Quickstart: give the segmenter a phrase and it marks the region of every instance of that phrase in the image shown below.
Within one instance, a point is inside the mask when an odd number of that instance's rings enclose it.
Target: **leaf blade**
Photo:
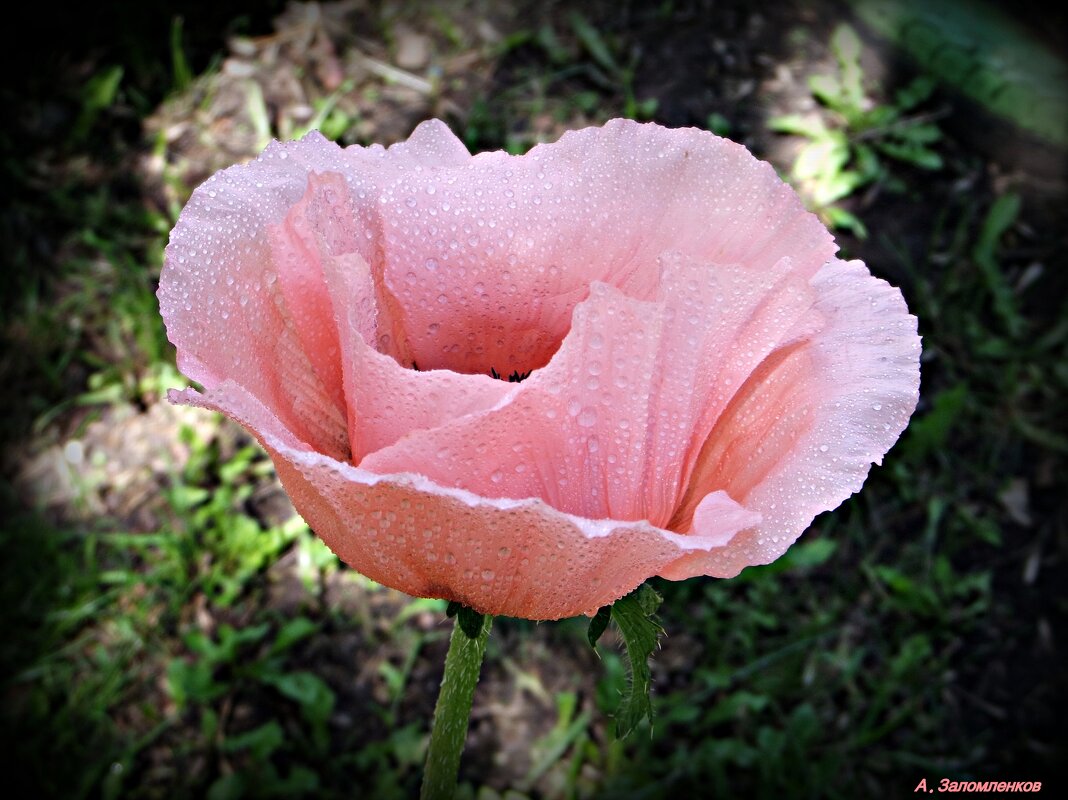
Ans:
[[[622,739],[629,735],[646,716],[652,721],[653,711],[650,694],[651,682],[649,659],[653,651],[658,647],[663,628],[655,613],[663,599],[650,585],[644,584],[630,594],[616,602],[611,609],[611,617],[619,630],[624,642],[629,664],[628,682],[615,717],[617,738]]]

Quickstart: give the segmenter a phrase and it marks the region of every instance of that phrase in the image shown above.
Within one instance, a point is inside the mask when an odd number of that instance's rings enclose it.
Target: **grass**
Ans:
[[[860,238],[867,238],[868,232],[862,221],[837,203],[864,188],[904,191],[904,183],[887,164],[891,160],[923,170],[940,170],[944,164],[942,158],[935,148],[944,135],[934,121],[940,113],[915,113],[916,108],[929,99],[936,86],[935,80],[922,75],[898,91],[892,102],[877,103],[868,95],[861,61],[862,43],[855,30],[844,22],[835,29],[830,45],[837,63],[837,75],[816,74],[808,78],[810,90],[826,113],[811,115],[783,115],[770,120],[770,128],[778,132],[800,135],[808,140],[798,153],[790,172],[792,181],[825,223],[834,228],[849,230]]]
[[[620,743],[609,734],[627,678],[617,639],[608,634],[593,656],[582,620],[542,626],[501,619],[491,643],[463,792],[479,799],[512,796],[639,798],[692,794],[852,797],[913,789],[919,777],[1006,778],[1051,767],[1042,757],[1057,747],[1055,651],[1046,634],[1065,613],[1056,603],[1056,493],[1068,449],[1062,405],[1068,386],[1068,311],[1052,265],[1063,253],[1025,195],[981,185],[957,192],[952,182],[972,173],[974,155],[930,141],[949,176],[923,221],[901,231],[869,225],[872,238],[849,246],[899,277],[924,335],[923,400],[910,429],[856,498],[824,518],[781,560],[728,581],[655,582],[667,635],[652,667],[654,722]],[[162,488],[149,504],[155,526],[146,531],[91,504],[101,464],[89,460],[79,474],[85,501],[46,515],[26,508],[5,482],[0,644],[8,767],[42,796],[334,797],[356,786],[375,798],[410,797],[416,789],[445,642],[445,603],[402,597],[344,569],[298,518],[264,512],[274,482],[270,461],[243,435],[215,421],[174,430],[182,455],[157,477]],[[96,70],[73,108],[73,132],[35,153],[51,173],[4,154],[4,174],[28,189],[16,195],[19,215],[48,229],[52,245],[44,257],[28,246],[13,250],[18,290],[4,301],[5,383],[16,391],[3,440],[58,447],[122,408],[146,413],[180,380],[155,307],[155,282],[171,214],[147,207],[116,159],[132,143],[117,131],[153,108],[120,65]],[[502,73],[470,100],[460,127],[471,147],[525,150],[546,133],[529,122],[654,116],[658,107],[641,93],[638,30],[614,28],[593,12],[522,23],[495,44]],[[175,92],[197,81],[178,21],[159,77]],[[353,122],[328,93],[313,111],[341,137]],[[461,23],[440,14],[431,21],[454,46],[471,47]],[[900,181],[907,197],[915,197],[915,174],[886,159],[882,179]],[[524,743],[521,763],[499,770],[497,740]],[[867,86],[877,104],[891,102],[887,87]]]

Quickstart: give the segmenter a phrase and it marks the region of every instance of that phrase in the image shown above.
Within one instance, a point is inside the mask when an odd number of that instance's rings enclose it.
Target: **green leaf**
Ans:
[[[595,616],[591,619],[587,633],[587,637],[591,647],[596,648],[596,644],[599,639],[606,629],[611,618],[611,606],[605,606],[600,608]]]
[[[865,184],[861,174],[851,170],[844,170],[827,175],[815,183],[811,190],[812,200],[818,206],[825,206],[850,195],[858,188]]]
[[[72,130],[72,139],[79,140],[86,136],[93,125],[100,111],[108,108],[114,103],[124,72],[122,66],[112,66],[96,74],[86,83],[83,93],[81,113]]]
[[[611,615],[624,641],[629,665],[629,679],[618,709],[615,715],[616,736],[621,739],[630,734],[644,718],[652,719],[653,713],[650,694],[651,682],[649,659],[652,653],[658,646],[663,629],[655,613],[663,599],[650,585],[644,584],[630,594],[619,600],[612,606]]]
[[[266,147],[272,138],[272,131],[270,119],[270,113],[260,85],[254,81],[250,81],[246,86],[246,112],[256,134],[257,147]]]
[[[902,444],[902,449],[907,458],[916,461],[926,458],[929,454],[944,450],[953,428],[962,418],[965,412],[965,405],[969,396],[969,390],[967,384],[959,384],[949,389],[941,390],[933,399],[930,410],[910,423]]]
[[[318,625],[305,617],[297,617],[287,622],[278,632],[271,647],[271,653],[276,654],[282,652],[318,630]]]
[[[532,765],[527,775],[515,787],[522,792],[527,792],[546,772],[563,759],[569,749],[585,732],[589,724],[591,716],[588,711],[583,713],[576,719],[574,717],[577,705],[577,695],[572,692],[561,692],[556,696],[557,714],[557,722],[551,731],[531,746]]]
[[[842,98],[842,86],[835,77],[824,75],[815,75],[810,77],[808,82],[811,93],[822,103],[835,110],[842,110],[845,105]]]
[[[942,169],[943,161],[939,154],[915,142],[908,141],[896,142],[888,140],[883,140],[876,143],[877,147],[886,154],[900,161],[911,164],[922,169],[935,170]]]
[[[239,653],[242,647],[257,643],[267,635],[270,629],[270,624],[265,622],[258,625],[245,627],[237,629],[225,624],[221,625],[219,629],[219,642],[211,654],[211,658],[218,663],[233,663],[237,661]]]
[[[844,22],[837,27],[832,37],[831,46],[838,61],[841,75],[841,97],[846,106],[846,110],[852,114],[859,114],[863,109],[865,97],[863,89],[863,72],[860,64],[861,42],[855,30]]]
[[[890,590],[890,601],[903,609],[912,613],[928,616],[936,616],[941,608],[938,596],[929,585],[917,581],[900,570],[890,565],[878,565],[871,568],[871,572]]]
[[[723,115],[717,112],[712,112],[708,117],[706,121],[706,128],[717,135],[722,136],[727,136],[730,132],[732,126],[729,120]]]
[[[275,687],[283,695],[299,704],[306,719],[314,725],[325,723],[333,709],[335,702],[335,694],[322,679],[306,670],[279,675],[270,675],[263,678],[264,682]]]
[[[568,50],[561,42],[554,29],[551,25],[546,24],[541,26],[534,37],[534,41],[545,51],[552,63],[559,65],[566,64],[570,58]]]
[[[618,74],[620,69],[609,48],[600,34],[579,12],[573,12],[570,17],[571,26],[577,37],[595,62],[611,74]]]
[[[307,767],[298,765],[294,767],[286,778],[278,780],[270,789],[270,795],[285,798],[300,796],[310,796],[318,790],[320,784],[318,775]]]
[[[178,92],[182,92],[189,86],[193,79],[193,74],[186,57],[183,45],[183,27],[184,21],[182,17],[178,16],[172,19],[170,34],[170,44],[174,89]]]
[[[805,542],[794,546],[789,550],[784,558],[788,558],[792,566],[812,568],[823,564],[833,556],[837,549],[837,541],[825,538]]]
[[[972,253],[973,259],[978,266],[992,296],[994,308],[1011,335],[1018,336],[1023,332],[1023,321],[1017,309],[1013,291],[996,258],[996,252],[1002,237],[1014,224],[1021,210],[1021,197],[1014,192],[1001,196],[993,203],[984,221]]]
[[[827,134],[805,145],[798,155],[793,168],[794,176],[802,181],[835,174],[841,171],[849,161],[849,145],[841,131],[829,131]]]
[[[917,78],[907,86],[897,92],[895,98],[897,107],[902,111],[907,111],[919,105],[929,98],[935,89],[936,83],[932,78],[922,76]]]
[[[227,688],[214,680],[214,670],[212,665],[203,661],[198,661],[191,664],[181,659],[176,659],[169,664],[167,671],[168,687],[172,698],[178,707],[183,707],[188,703],[209,702],[222,694]]]
[[[209,788],[207,794],[207,800],[237,800],[245,796],[246,788],[246,780],[244,775],[238,771],[230,774],[220,776]]]
[[[918,144],[932,144],[942,139],[942,133],[940,129],[936,124],[930,123],[918,123],[910,125],[899,130],[898,133],[902,139]]]
[[[264,761],[283,744],[285,736],[281,725],[276,721],[272,721],[245,733],[228,736],[222,742],[222,749],[228,753],[232,753],[247,749],[256,761]]]
[[[822,210],[828,224],[833,228],[850,230],[856,236],[860,239],[866,239],[868,235],[867,228],[857,216],[846,210],[836,206],[830,206]]]
[[[892,106],[884,105],[878,105],[869,110],[865,111],[859,115],[856,127],[859,130],[867,130],[886,127],[897,120],[899,116],[898,110]]]
[[[403,690],[406,679],[405,673],[386,660],[379,663],[378,671],[385,681],[391,698],[395,698],[399,696]]]
[[[773,117],[768,123],[768,127],[775,132],[799,135],[814,139],[820,137],[828,130],[820,117],[813,117],[796,114],[789,114]]]
[[[883,177],[884,169],[874,149],[868,145],[861,143],[854,147],[854,170],[862,181],[862,185],[866,185]]]

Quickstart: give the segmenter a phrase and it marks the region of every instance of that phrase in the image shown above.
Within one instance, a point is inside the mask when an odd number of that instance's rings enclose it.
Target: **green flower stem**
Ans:
[[[421,792],[421,800],[451,800],[455,794],[460,760],[466,737],[474,693],[479,677],[493,618],[487,614],[483,618],[478,637],[471,638],[461,627],[459,614],[454,624],[438,699],[435,710]]]

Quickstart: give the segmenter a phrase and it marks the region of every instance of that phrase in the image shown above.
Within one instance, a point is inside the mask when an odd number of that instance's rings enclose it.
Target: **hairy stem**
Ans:
[[[474,691],[477,684],[493,618],[489,614],[479,618],[481,622],[474,637],[470,636],[472,612],[465,608],[461,613],[467,615],[468,625],[462,625],[458,614],[452,633],[437,704],[435,709],[421,793],[421,800],[451,800],[456,790],[459,765],[468,727]]]

